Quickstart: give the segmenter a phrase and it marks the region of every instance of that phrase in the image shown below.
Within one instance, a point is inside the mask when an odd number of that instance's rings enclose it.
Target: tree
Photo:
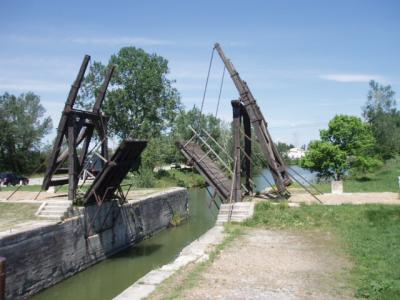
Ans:
[[[368,93],[366,105],[362,109],[364,118],[371,127],[375,138],[377,142],[376,145],[375,150],[382,158],[387,159],[392,157],[400,152],[400,113],[397,109],[395,98],[395,94],[390,85],[384,86],[374,81],[369,82],[370,88]]]
[[[172,129],[172,134],[175,139],[179,139],[186,140],[193,136],[193,132],[190,128],[190,126],[196,130],[202,128],[208,132],[215,140],[219,140],[221,136],[222,125],[220,119],[216,117],[211,114],[201,114],[199,109],[194,106],[191,110],[187,111],[181,110],[174,121],[174,125]]]
[[[371,127],[367,124],[363,123],[361,119],[355,116],[343,115],[336,115],[328,124],[328,129],[324,130],[320,130],[320,134],[321,140],[326,141],[339,146],[339,148],[347,153],[347,155],[358,155],[363,154],[368,155],[372,155],[375,144],[375,139],[372,133]]]
[[[292,145],[294,144],[287,144],[283,142],[279,142],[278,140],[278,144],[277,142],[276,147],[279,153],[284,160],[289,160],[288,155],[288,151],[296,146]]]
[[[336,180],[341,180],[343,176],[349,168],[347,161],[347,157],[345,152],[341,150],[339,146],[326,141],[314,141],[309,144],[308,150],[305,156],[300,160],[300,164],[302,167],[318,173],[318,177],[321,178],[328,179],[333,177]]]
[[[111,133],[121,138],[131,137],[136,138],[147,138],[160,136],[162,132],[171,128],[172,123],[181,107],[179,92],[172,86],[173,82],[166,77],[169,72],[167,60],[155,54],[148,54],[144,50],[133,47],[124,47],[117,54],[111,56],[109,63],[116,67],[104,105],[104,111],[110,117],[109,126]],[[83,84],[83,90],[77,102],[86,107],[90,105],[104,77],[106,67],[99,62],[94,62]]]
[[[2,130],[0,132],[0,169],[16,172],[32,172],[43,160],[43,156],[40,154],[41,140],[52,128],[51,117],[44,117],[45,111],[44,107],[40,103],[40,98],[33,93],[29,92],[17,97],[13,95],[6,93],[0,96],[0,126]]]
[[[349,167],[354,175],[361,175],[372,171],[376,168],[381,165],[380,160],[376,158],[375,151],[376,141],[373,135],[371,127],[369,124],[365,123],[358,117],[345,115],[337,115],[329,122],[327,130],[320,130],[321,141],[326,141],[338,146],[343,151],[346,153]]]
[[[374,152],[375,144],[375,140],[370,125],[363,122],[359,117],[344,115],[337,115],[330,121],[326,130],[320,130],[320,135],[321,141],[315,142],[311,144],[309,149],[301,163],[304,167],[320,173],[321,177],[325,178],[332,176],[339,180],[348,169],[355,175],[363,175],[367,172],[370,172],[382,164],[376,157]]]

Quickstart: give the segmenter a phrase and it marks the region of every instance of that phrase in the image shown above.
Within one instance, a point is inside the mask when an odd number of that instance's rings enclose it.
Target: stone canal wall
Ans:
[[[139,241],[169,226],[175,216],[188,217],[188,193],[186,189],[180,188],[175,188],[151,195],[139,201],[130,202],[120,206],[117,201],[104,203],[101,207],[93,206],[85,208],[80,215],[67,219],[60,223],[4,237],[0,241],[0,255],[7,258],[6,281],[6,299],[23,299],[57,283]]]

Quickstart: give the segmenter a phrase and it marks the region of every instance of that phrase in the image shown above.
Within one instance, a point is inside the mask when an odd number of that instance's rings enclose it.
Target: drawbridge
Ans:
[[[233,120],[232,124],[233,134],[233,154],[229,153],[209,134],[199,126],[195,129],[191,128],[194,134],[189,140],[178,143],[179,149],[193,167],[204,177],[206,181],[214,190],[213,200],[217,194],[223,203],[242,201],[244,194],[253,194],[254,184],[252,177],[252,168],[255,159],[266,161],[273,178],[274,184],[262,175],[270,186],[270,190],[265,194],[270,197],[288,198],[290,194],[287,188],[295,181],[319,201],[313,193],[294,176],[294,172],[304,180],[306,179],[286,166],[273,141],[268,129],[268,124],[246,82],[242,79],[230,60],[226,56],[220,45],[216,43],[212,52],[200,113],[199,121],[201,117],[214,51],[217,51],[224,65],[224,71],[221,83],[217,107],[218,111],[225,70],[227,70],[239,94],[239,99],[231,101],[233,112]],[[252,132],[254,132],[261,151],[261,156],[252,152]],[[213,150],[208,141],[210,140],[218,147],[218,151]],[[246,181],[244,186],[241,182],[241,177],[245,177]],[[200,134],[203,130],[207,134],[203,139]],[[219,156],[223,151],[225,160]],[[311,186],[319,193],[317,189],[307,182]]]
[[[209,152],[204,152],[200,145],[190,140],[187,142],[178,142],[178,146],[183,154],[205,179],[208,185],[212,186],[218,194],[222,199],[231,199],[231,193],[232,181],[218,165],[209,155]]]
[[[84,205],[96,204],[100,206],[103,202],[115,199],[126,200],[127,193],[122,193],[121,183],[129,171],[137,169],[140,163],[140,156],[147,144],[147,141],[127,139],[123,140],[110,159],[109,155],[107,129],[108,117],[102,112],[102,107],[110,81],[114,72],[114,66],[110,65],[107,70],[104,79],[94,100],[92,111],[78,109],[74,106],[84,79],[84,76],[90,60],[90,56],[85,55],[77,76],[72,85],[61,116],[54,145],[49,159],[47,168],[42,185],[42,191],[47,190],[51,187],[60,187],[68,184],[68,199],[77,204],[79,199]],[[87,190],[84,186],[88,178],[87,173],[94,180]],[[91,165],[91,161],[100,166],[100,169],[95,169],[95,166]],[[93,139],[97,136],[97,143]],[[96,145],[89,149],[94,144]]]

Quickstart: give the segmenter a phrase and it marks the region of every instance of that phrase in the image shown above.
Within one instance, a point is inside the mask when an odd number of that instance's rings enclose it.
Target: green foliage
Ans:
[[[214,139],[219,140],[222,134],[221,130],[222,124],[220,119],[211,114],[200,114],[200,110],[194,106],[191,110],[185,111],[184,110],[180,111],[175,120],[174,125],[172,129],[172,134],[175,139],[186,140],[193,136],[193,132],[190,128],[190,126],[197,130],[201,128],[207,131]]]
[[[132,183],[134,188],[151,188],[155,187],[156,183],[156,179],[152,170],[152,169],[145,168],[141,167],[138,171],[132,173],[131,178]]]
[[[391,158],[400,153],[400,113],[397,108],[395,98],[395,94],[390,85],[384,86],[375,81],[371,81],[366,104],[363,108],[363,115],[366,121],[371,125],[372,131],[377,141],[376,146],[376,153],[385,159]]]
[[[381,165],[381,161],[374,155],[375,140],[370,126],[357,117],[345,115],[337,115],[328,123],[328,129],[320,131],[321,141],[316,141],[311,143],[305,157],[300,162],[302,167],[318,172],[320,177],[328,179],[332,177],[339,181],[350,168],[352,175],[364,176],[366,172],[372,172]]]
[[[352,174],[358,176],[371,172],[381,165],[381,161],[375,157],[374,151],[376,142],[369,124],[365,123],[358,117],[345,115],[336,115],[329,123],[328,130],[320,130],[321,140],[326,141],[339,146],[340,149],[346,153],[347,157],[347,161]]]
[[[18,97],[7,93],[0,96],[0,171],[10,171],[27,174],[33,171],[43,164],[45,156],[41,151],[41,139],[52,129],[52,123],[50,117],[44,117],[45,111],[44,107],[40,103],[40,98],[33,93],[29,92]]]
[[[337,115],[328,123],[328,129],[320,131],[321,140],[324,141],[329,142],[337,146],[348,155],[358,155],[361,153],[371,153],[375,144],[375,140],[372,134],[369,124],[363,123],[361,119],[355,116],[343,115]]]
[[[382,166],[383,165],[382,161],[374,157],[358,155],[359,156],[350,157],[349,159],[350,167],[351,165],[350,174],[354,177],[362,177],[360,178],[366,177],[366,174],[370,174],[378,168]]]
[[[158,137],[150,139],[147,146],[143,152],[141,158],[142,166],[149,169],[153,169],[157,166],[160,166],[177,162],[180,158],[179,149],[175,145],[171,136],[162,135]]]
[[[309,205],[294,209],[271,205],[270,202],[261,202],[256,207],[254,217],[246,222],[246,226],[265,226],[269,228],[276,228],[302,230],[320,230],[336,232],[342,238],[347,250],[355,261],[353,273],[357,289],[357,296],[372,299],[400,299],[400,293],[400,206],[370,205],[351,205],[331,206]]]
[[[121,138],[133,137],[138,138],[145,138],[158,137],[163,132],[171,128],[172,123],[181,107],[178,91],[171,86],[173,82],[166,77],[169,72],[168,61],[164,58],[155,54],[148,54],[144,50],[133,47],[124,47],[117,54],[111,56],[109,63],[116,66],[116,70],[111,80],[104,107],[105,113],[110,117],[109,126],[112,133]],[[95,61],[83,85],[83,91],[78,102],[83,106],[88,106],[91,102],[104,77],[106,67]]]
[[[378,170],[363,177],[351,177],[344,181],[344,191],[347,192],[399,192],[398,178],[399,174],[400,166],[400,157],[387,160],[383,166]]]
[[[337,145],[324,141],[314,141],[310,143],[308,150],[303,158],[300,162],[300,164],[302,167],[318,173],[318,177],[327,179],[332,177],[336,179],[336,180],[340,180],[348,169],[349,167],[347,160],[346,153]]]
[[[184,170],[172,170],[166,171],[162,170],[157,172],[156,176],[157,180],[156,187],[180,186],[188,188],[195,187],[204,187],[207,185],[204,179],[201,175],[194,171],[188,170],[182,171]]]

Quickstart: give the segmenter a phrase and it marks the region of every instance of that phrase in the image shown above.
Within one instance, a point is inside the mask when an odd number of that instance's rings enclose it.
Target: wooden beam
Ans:
[[[235,165],[233,170],[234,174],[232,179],[233,181],[233,187],[232,196],[234,202],[241,202],[241,159],[240,155],[241,153],[240,148],[241,150],[240,141],[241,113],[241,105],[239,100],[232,100],[231,103],[233,110],[233,131],[234,149],[234,153]]]
[[[241,113],[243,120],[244,129],[244,133],[246,137],[244,140],[245,162],[245,169],[244,171],[246,179],[245,185],[248,191],[248,193],[252,193],[253,191],[252,176],[252,163],[251,159],[252,155],[252,143],[251,139],[252,133],[251,128],[251,124],[249,116],[243,105],[241,105]]]

